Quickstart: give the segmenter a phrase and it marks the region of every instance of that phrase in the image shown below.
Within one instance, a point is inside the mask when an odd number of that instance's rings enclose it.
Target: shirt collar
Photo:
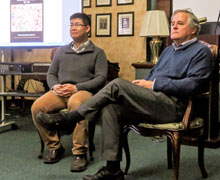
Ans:
[[[183,49],[188,46],[195,42],[196,40],[197,42],[197,38],[196,37],[194,38],[189,40],[182,43],[178,46],[177,47],[175,43],[172,43],[172,45],[175,51],[182,49]]]
[[[83,52],[85,49],[89,44],[90,40],[87,41],[82,44],[81,44],[79,48],[77,48],[74,41],[72,43],[71,48],[77,53]]]

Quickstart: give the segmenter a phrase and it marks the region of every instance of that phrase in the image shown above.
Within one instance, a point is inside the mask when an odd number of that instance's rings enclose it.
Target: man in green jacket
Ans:
[[[65,150],[60,141],[58,129],[48,130],[40,125],[36,116],[40,112],[51,113],[56,112],[66,107],[70,111],[77,109],[79,105],[85,102],[104,85],[107,78],[107,60],[104,51],[93,44],[88,38],[88,34],[90,31],[91,20],[85,13],[75,13],[70,18],[70,34],[73,40],[69,45],[58,48],[53,58],[52,63],[48,71],[47,77],[47,81],[50,91],[49,91],[35,101],[31,108],[33,121],[40,134],[41,138],[47,146],[49,150],[44,159],[44,163],[52,164],[58,162],[62,157]],[[62,126],[62,130],[66,131],[67,135],[73,133],[73,146],[72,150],[73,156],[73,161],[70,170],[73,172],[79,172],[86,169],[87,161],[86,155],[88,148],[88,121],[84,120],[73,127],[68,128]]]

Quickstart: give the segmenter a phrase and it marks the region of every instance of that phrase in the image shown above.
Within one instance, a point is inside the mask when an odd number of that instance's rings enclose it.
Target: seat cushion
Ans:
[[[177,131],[184,130],[184,126],[182,122],[176,122],[174,123],[159,124],[155,124],[141,123],[137,125],[140,127],[153,129],[168,130],[173,131]],[[193,119],[190,122],[189,128],[192,129],[199,128],[203,126],[204,124],[204,122],[202,118],[197,117]]]

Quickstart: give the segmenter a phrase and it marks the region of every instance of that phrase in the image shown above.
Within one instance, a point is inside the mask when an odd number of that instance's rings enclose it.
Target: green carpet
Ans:
[[[84,175],[95,173],[99,167],[106,164],[100,159],[100,127],[97,125],[94,141],[96,145],[96,151],[94,154],[95,159],[93,162],[89,162],[88,169],[81,173],[73,173],[69,171],[72,158],[71,152],[72,144],[71,136],[62,136],[62,144],[66,150],[64,158],[59,162],[55,164],[44,164],[41,160],[37,158],[40,148],[40,143],[38,135],[31,119],[30,112],[27,112],[22,116],[13,112],[13,113],[7,117],[12,118],[16,118],[17,125],[19,126],[19,130],[11,130],[10,127],[5,127],[0,130],[0,180],[77,180],[81,180]],[[132,132],[129,135],[129,139],[131,154],[131,166],[129,172],[125,177],[126,180],[172,180],[173,174],[173,170],[167,170],[166,147],[166,142],[154,143],[151,138],[140,137]],[[202,179],[201,176],[197,161],[197,148],[189,146],[182,146],[181,150],[180,173],[180,180],[197,180]],[[220,176],[220,162],[219,164],[220,156],[220,149],[205,149],[205,163],[208,174],[208,180],[218,180]],[[124,167],[125,158],[123,158],[122,167]]]

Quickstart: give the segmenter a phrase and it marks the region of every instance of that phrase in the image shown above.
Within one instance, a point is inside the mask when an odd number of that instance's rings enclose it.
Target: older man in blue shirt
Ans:
[[[77,110],[66,114],[62,113],[56,114],[52,114],[38,113],[39,122],[46,128],[50,129],[62,124],[73,124],[85,118],[91,121],[99,116],[102,121],[102,146],[103,158],[107,161],[106,166],[93,175],[88,175],[83,178],[85,180],[107,180],[111,179],[118,180],[124,180],[124,175],[120,168],[120,162],[122,158],[122,145],[121,138],[123,125],[129,122],[136,123],[142,122],[159,123],[166,123],[179,121],[186,107],[186,99],[202,90],[208,80],[212,70],[211,53],[208,47],[198,41],[196,37],[200,30],[200,26],[198,20],[194,14],[186,10],[178,10],[174,12],[171,21],[171,37],[173,44],[165,49],[161,55],[157,64],[150,72],[149,76],[141,80],[134,80],[132,83],[122,79],[117,79],[111,82],[85,103],[79,106]],[[163,118],[160,117],[163,113]]]

